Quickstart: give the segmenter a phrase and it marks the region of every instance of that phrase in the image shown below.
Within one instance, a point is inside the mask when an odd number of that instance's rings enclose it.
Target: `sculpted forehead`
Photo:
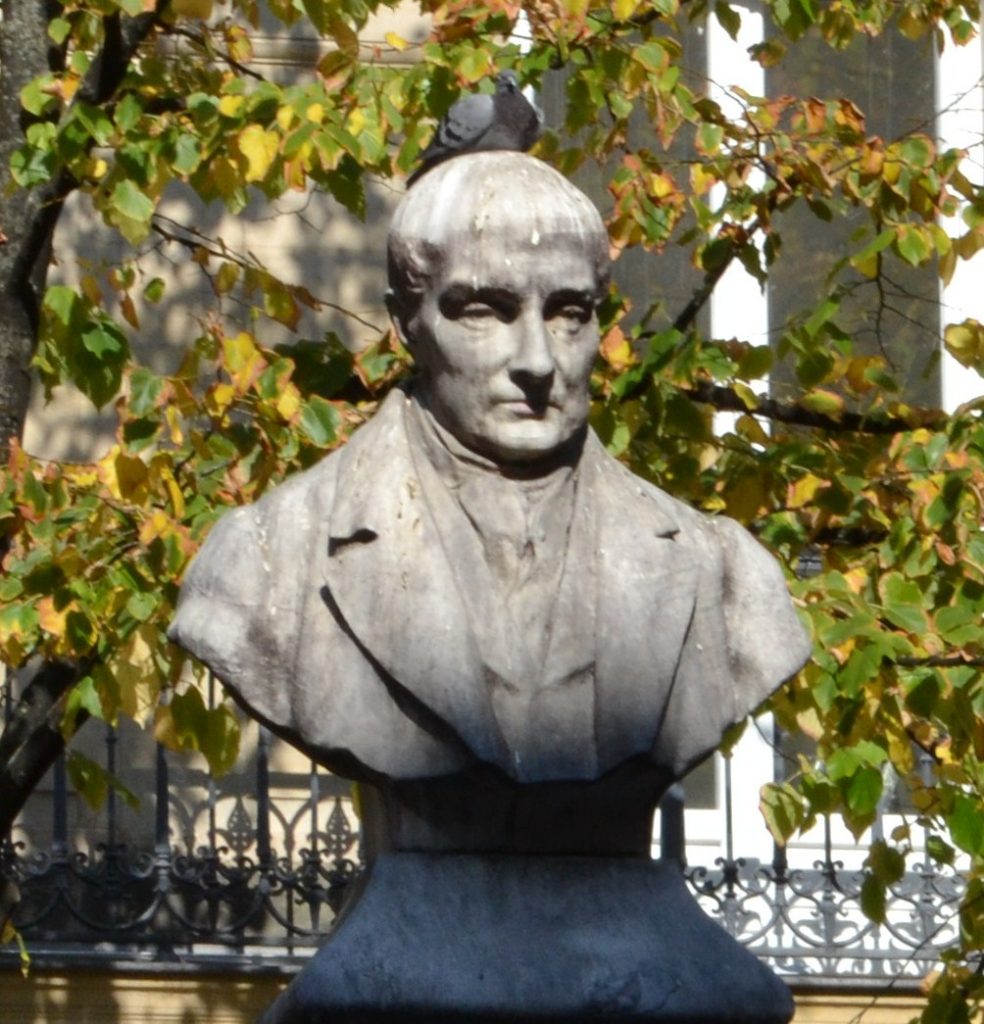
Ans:
[[[430,263],[448,250],[473,252],[484,246],[518,245],[546,250],[559,239],[582,250],[595,266],[600,280],[608,277],[608,238],[600,215],[591,200],[551,167],[527,155],[509,152],[493,152],[459,156],[430,171],[409,191],[397,211],[390,229],[390,244],[392,255]]]

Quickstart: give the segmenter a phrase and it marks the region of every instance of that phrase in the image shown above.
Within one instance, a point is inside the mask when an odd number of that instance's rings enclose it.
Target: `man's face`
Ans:
[[[467,242],[447,257],[445,271],[426,294],[416,314],[406,326],[407,341],[422,372],[422,386],[429,406],[442,425],[466,446],[499,462],[525,462],[549,455],[585,425],[588,412],[588,379],[598,348],[598,330],[595,310],[599,281],[583,240],[570,237],[543,239],[537,244],[526,238],[487,238],[481,244]]]

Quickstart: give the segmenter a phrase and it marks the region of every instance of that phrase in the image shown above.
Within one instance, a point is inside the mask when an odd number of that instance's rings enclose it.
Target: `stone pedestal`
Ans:
[[[453,1024],[487,1024],[520,1021],[572,1024],[626,1021],[666,1024],[787,1024],[794,1007],[786,986],[699,909],[675,864],[632,858],[499,855],[400,852],[384,854],[373,864],[321,950],[262,1018],[260,1024]]]

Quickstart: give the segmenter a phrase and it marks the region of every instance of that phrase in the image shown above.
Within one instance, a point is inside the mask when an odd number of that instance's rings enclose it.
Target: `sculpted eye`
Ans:
[[[518,302],[511,294],[494,289],[474,289],[453,286],[439,297],[439,306],[441,313],[446,319],[457,321],[486,322],[494,319],[504,323],[511,322],[517,316]]]
[[[457,318],[462,319],[483,319],[498,318],[498,312],[488,304],[472,302],[467,304],[457,312]]]
[[[592,295],[573,291],[560,291],[548,297],[544,310],[544,318],[549,321],[557,321],[573,325],[583,325],[587,323],[593,318],[595,306]]]
[[[544,313],[545,319],[559,328],[573,332],[578,330],[592,320],[594,313],[594,303],[586,297],[572,297],[566,295],[556,297],[547,303]]]

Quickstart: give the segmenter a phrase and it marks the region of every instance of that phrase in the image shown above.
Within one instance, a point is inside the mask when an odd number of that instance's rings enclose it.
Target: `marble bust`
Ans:
[[[252,712],[331,769],[356,778],[424,779],[487,767],[518,783],[596,780],[631,759],[645,759],[671,782],[714,749],[724,730],[749,712],[802,664],[809,651],[775,561],[747,532],[727,518],[703,516],[631,474],[606,453],[587,427],[588,379],[599,345],[595,308],[608,283],[608,238],[592,202],[548,166],[524,154],[489,153],[457,158],[429,174],[407,194],[393,221],[389,242],[390,313],[420,372],[409,388],[396,392],[344,449],[217,523],[184,582],[172,638],[204,661]]]
[[[171,638],[207,664],[249,711],[331,770],[363,782],[364,833],[375,880],[324,951],[324,959],[265,1022],[322,1021],[371,1004],[368,1019],[475,1019],[529,1010],[574,1022],[636,992],[632,1019],[664,1019],[646,1009],[703,996],[700,984],[683,979],[694,954],[727,937],[713,925],[694,924],[693,939],[649,937],[650,907],[689,899],[648,865],[652,811],[664,789],[712,752],[725,732],[802,665],[810,650],[775,560],[735,521],[700,514],[632,474],[607,453],[588,427],[589,379],[599,343],[596,309],[609,281],[609,247],[602,220],[590,200],[550,167],[522,153],[493,152],[459,156],[430,171],[407,193],[395,215],[389,236],[389,311],[419,370],[411,384],[393,393],[343,449],[218,522],[186,576]],[[460,929],[483,936],[479,987],[453,997],[446,980],[429,983],[432,961],[408,946],[378,951],[394,928],[428,945],[446,944],[453,959],[468,942],[447,937]],[[517,996],[516,958],[525,941],[555,946],[549,977]],[[569,885],[551,880],[559,863],[593,878],[594,909],[570,904]],[[570,927],[610,958],[565,946]],[[772,1018],[753,999],[748,1020],[786,1020],[787,999]],[[407,895],[423,878],[430,894],[417,905]],[[500,908],[487,920],[461,923],[488,904]],[[756,973],[743,961],[733,969],[735,986]],[[458,1017],[456,1008],[474,998],[482,1013]],[[438,875],[447,918],[433,898]],[[564,937],[548,922],[566,919]]]

